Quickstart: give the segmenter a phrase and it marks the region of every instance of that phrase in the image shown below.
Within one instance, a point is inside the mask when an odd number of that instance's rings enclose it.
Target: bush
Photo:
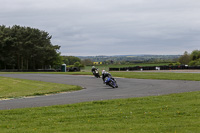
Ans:
[[[200,59],[196,59],[198,60],[194,60],[190,61],[189,65],[192,66],[200,66]]]

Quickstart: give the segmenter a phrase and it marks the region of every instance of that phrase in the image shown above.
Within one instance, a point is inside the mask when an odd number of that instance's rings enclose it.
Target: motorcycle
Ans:
[[[93,74],[96,78],[100,78],[100,75],[98,69],[94,71]]]
[[[106,85],[108,85],[112,87],[113,88],[118,88],[118,86],[116,80],[114,78],[106,77],[105,81]]]

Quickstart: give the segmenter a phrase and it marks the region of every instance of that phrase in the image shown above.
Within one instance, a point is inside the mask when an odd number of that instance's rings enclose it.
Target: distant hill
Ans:
[[[152,55],[142,54],[140,55],[122,55],[106,56],[102,55],[98,56],[76,56],[78,57],[82,60],[87,59],[89,59],[95,62],[100,62],[112,60],[113,61],[119,61],[136,62],[147,62],[164,61],[175,61],[182,55]]]

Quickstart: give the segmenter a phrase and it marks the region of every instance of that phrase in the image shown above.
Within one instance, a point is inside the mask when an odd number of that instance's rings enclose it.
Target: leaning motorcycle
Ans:
[[[118,88],[118,86],[116,80],[114,78],[106,77],[105,81],[106,85],[108,85],[112,87],[113,88]]]
[[[100,75],[98,69],[94,71],[93,74],[96,78],[100,78]]]

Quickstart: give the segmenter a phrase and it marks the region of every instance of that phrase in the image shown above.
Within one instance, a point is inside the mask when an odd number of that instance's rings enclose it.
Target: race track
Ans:
[[[186,92],[195,91],[200,91],[200,81],[189,81],[167,80],[160,80],[138,79],[134,79],[116,78],[118,83],[119,87],[114,89],[110,87],[103,84],[102,79],[96,78],[92,76],[84,76],[80,75],[78,76],[68,75],[46,74],[0,74],[0,76],[17,78],[35,80],[58,83],[74,85],[78,85],[84,87],[84,89],[79,91],[58,94],[45,96],[40,96],[25,98],[6,100],[0,100],[0,110],[14,109],[16,108],[37,107],[55,105],[59,105],[76,103],[88,101],[104,100],[109,99],[129,98],[134,97],[154,96],[166,94]]]

